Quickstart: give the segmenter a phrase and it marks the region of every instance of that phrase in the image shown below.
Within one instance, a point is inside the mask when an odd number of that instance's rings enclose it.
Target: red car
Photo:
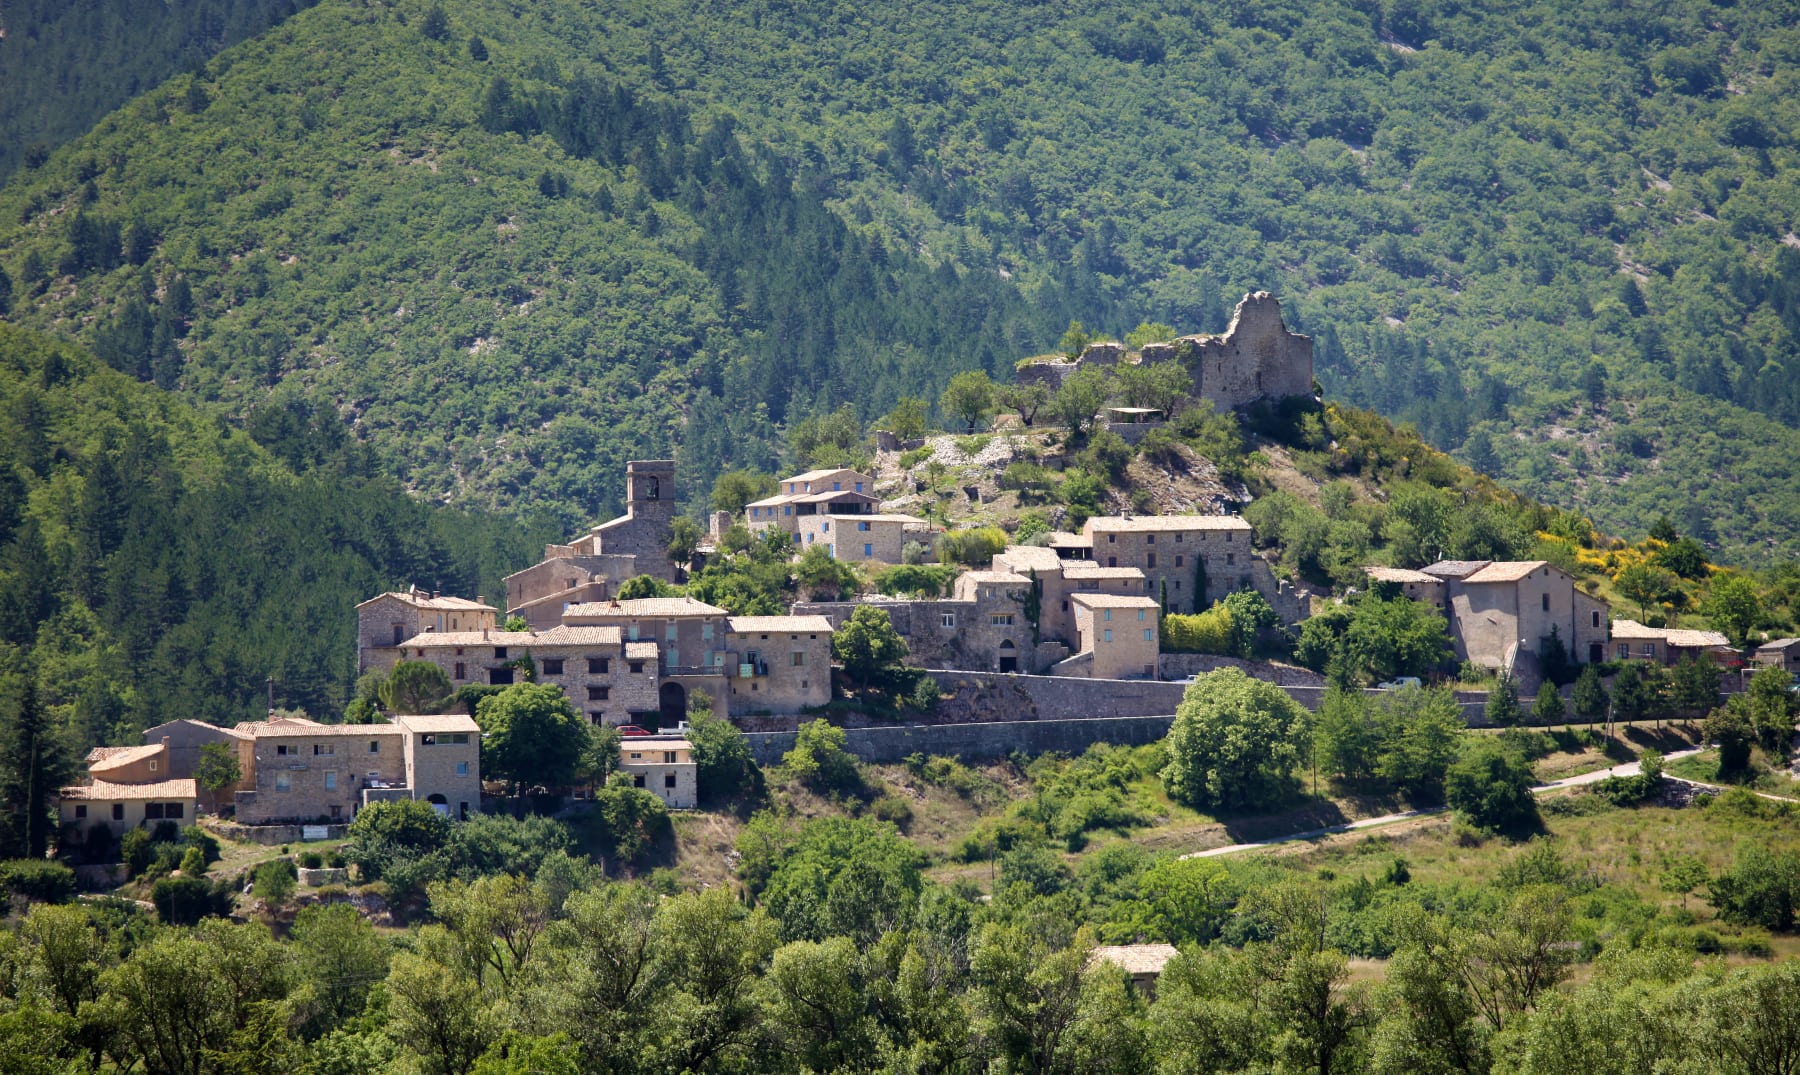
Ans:
[[[645,728],[635,725],[620,726],[616,730],[621,737],[636,737],[649,736],[653,734]]]

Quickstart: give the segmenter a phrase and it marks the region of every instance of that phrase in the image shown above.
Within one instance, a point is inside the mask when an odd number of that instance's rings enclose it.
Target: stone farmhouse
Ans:
[[[330,725],[294,718],[241,723],[232,730],[241,745],[243,781],[234,797],[237,821],[248,824],[348,821],[364,806],[374,802],[413,799],[427,802],[449,816],[465,820],[480,804],[480,730],[466,714],[396,716],[391,724]]]
[[[754,535],[774,528],[790,533],[798,551],[820,544],[835,558],[853,562],[900,564],[902,549],[908,540],[928,540],[932,528],[926,521],[910,515],[878,513],[873,477],[850,469],[822,469],[795,475],[779,481],[780,493],[745,506],[745,523]]]
[[[413,589],[403,592],[384,593],[356,605],[358,624],[357,673],[391,668],[400,658],[403,641],[425,632],[480,632],[496,628],[498,610],[479,597],[475,601]]]
[[[1780,667],[1791,675],[1800,675],[1800,638],[1784,638],[1767,642],[1757,648],[1751,658],[1756,665]]]
[[[192,824],[198,811],[198,787],[191,773],[179,778],[171,770],[169,741],[165,739],[137,747],[96,747],[86,756],[87,770],[83,783],[59,789],[59,814],[66,843],[88,838],[93,829],[106,829],[115,840],[131,828],[152,827],[166,821],[183,828]]]
[[[542,561],[504,579],[509,615],[522,616],[535,630],[559,625],[564,607],[576,604],[606,600],[619,582],[637,575],[649,575],[671,582],[681,581],[677,567],[667,555],[677,506],[674,460],[637,460],[626,463],[626,515],[597,526],[566,544],[548,544]]]
[[[1313,394],[1313,340],[1285,329],[1278,300],[1266,291],[1246,294],[1236,307],[1230,323],[1222,335],[1190,335],[1168,343],[1146,345],[1135,357],[1118,343],[1091,344],[1075,361],[1032,362],[1017,371],[1020,382],[1038,382],[1053,390],[1083,367],[1180,362],[1193,378],[1193,397],[1208,401],[1221,410],[1243,409],[1260,402]]]
[[[1708,659],[1722,666],[1737,667],[1743,663],[1742,655],[1721,632],[1687,629],[1650,627],[1633,620],[1619,619],[1611,623],[1612,657],[1618,660],[1637,659],[1670,666],[1685,657]]]
[[[671,809],[694,809],[697,805],[697,766],[692,757],[692,744],[685,739],[660,737],[631,737],[622,740],[620,750],[620,770],[631,776],[634,786],[656,793]]]
[[[1541,677],[1538,650],[1553,628],[1574,662],[1598,663],[1605,660],[1610,631],[1610,605],[1576,588],[1574,577],[1544,561],[1441,561],[1417,571],[1380,567],[1365,568],[1373,583],[1391,586],[1408,597],[1437,607],[1445,616],[1455,655],[1461,660],[1514,675],[1526,689],[1534,689]]]

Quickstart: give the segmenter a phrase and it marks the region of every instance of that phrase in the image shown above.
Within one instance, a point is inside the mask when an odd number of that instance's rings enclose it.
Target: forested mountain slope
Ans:
[[[534,558],[544,537],[511,520],[419,503],[379,473],[333,415],[317,420],[295,408],[263,407],[249,424],[267,447],[153,387],[136,384],[74,346],[0,324],[0,682],[29,668],[73,745],[129,741],[147,725],[184,716],[230,724],[261,714],[266,676],[275,678],[276,703],[326,717],[342,710],[355,675],[354,603],[385,589],[410,584],[470,595],[498,593],[499,577]]]
[[[691,488],[723,464],[770,465],[775,424],[848,398],[866,420],[965,367],[999,370],[1051,342],[1072,316],[1112,333],[1152,318],[1186,331],[1221,330],[1230,298],[1253,286],[1280,291],[1293,321],[1319,336],[1320,378],[1332,394],[1417,422],[1430,439],[1525,490],[1592,513],[1604,528],[1635,534],[1664,512],[1730,558],[1765,559],[1799,550],[1800,254],[1794,244],[1797,31],[1794,5],[1351,5],[1089,5],[1078,15],[1047,5],[459,4],[448,10],[332,0],[134,103],[0,194],[0,264],[15,282],[14,318],[87,338],[110,363],[241,412],[273,391],[339,407],[409,487],[474,503],[553,507],[571,525],[615,507],[619,460],[674,449]]]
[[[154,4],[130,0],[9,0],[0,7],[0,180],[28,161],[41,162],[56,145],[85,132],[108,112],[185,68],[196,67],[229,45],[252,37],[314,0],[160,0]]]

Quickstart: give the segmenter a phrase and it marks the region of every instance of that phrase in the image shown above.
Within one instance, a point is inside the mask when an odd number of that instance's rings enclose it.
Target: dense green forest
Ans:
[[[1429,440],[1518,487],[1635,537],[1664,513],[1730,561],[1792,556],[1800,523],[1795,277],[1795,12],[1781,5],[1548,6],[1180,4],[1153,13],[1108,3],[1075,14],[1026,5],[818,6],[375,4],[338,0],[311,9],[133,102],[0,192],[0,256],[16,320],[84,337],[112,364],[242,415],[269,394],[339,411],[407,488],[476,505],[552,509],[569,526],[617,508],[617,463],[628,456],[676,451],[690,494],[723,466],[773,464],[781,425],[848,399],[868,421],[905,393],[931,397],[956,369],[992,370],[1050,345],[1071,319],[1112,334],[1151,318],[1187,331],[1217,331],[1242,290],[1278,290],[1294,323],[1319,337],[1319,377],[1331,394],[1416,423]]]
[[[229,45],[253,37],[313,0],[165,0],[151,5],[126,0],[88,0],[74,4],[53,0],[11,0],[0,12],[0,114],[0,181],[24,164],[37,165],[56,145],[84,133],[107,113],[185,68],[197,67]]]
[[[314,416],[296,404],[259,407],[244,432],[117,373],[72,345],[0,324],[0,669],[10,721],[21,674],[35,678],[40,701],[74,748],[136,740],[142,728],[179,716],[228,724],[261,715],[267,677],[274,677],[277,704],[323,716],[342,711],[355,675],[353,604],[385,589],[411,584],[465,594],[498,593],[499,577],[534,558],[547,531],[530,532],[516,521],[422,503],[406,494],[345,431],[335,413]]]

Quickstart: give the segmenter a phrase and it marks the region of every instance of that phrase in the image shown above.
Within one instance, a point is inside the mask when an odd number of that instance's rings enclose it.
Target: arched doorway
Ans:
[[[1015,644],[1008,638],[1002,642],[999,648],[999,672],[1004,673],[1016,673],[1018,669],[1018,662]]]
[[[440,794],[432,794],[428,796],[426,801],[431,804],[434,810],[441,815],[448,816],[449,812],[449,808],[448,801],[444,795]]]
[[[685,720],[687,712],[687,691],[680,683],[666,682],[659,687],[659,709],[660,721],[663,726],[672,726],[680,721]]]

